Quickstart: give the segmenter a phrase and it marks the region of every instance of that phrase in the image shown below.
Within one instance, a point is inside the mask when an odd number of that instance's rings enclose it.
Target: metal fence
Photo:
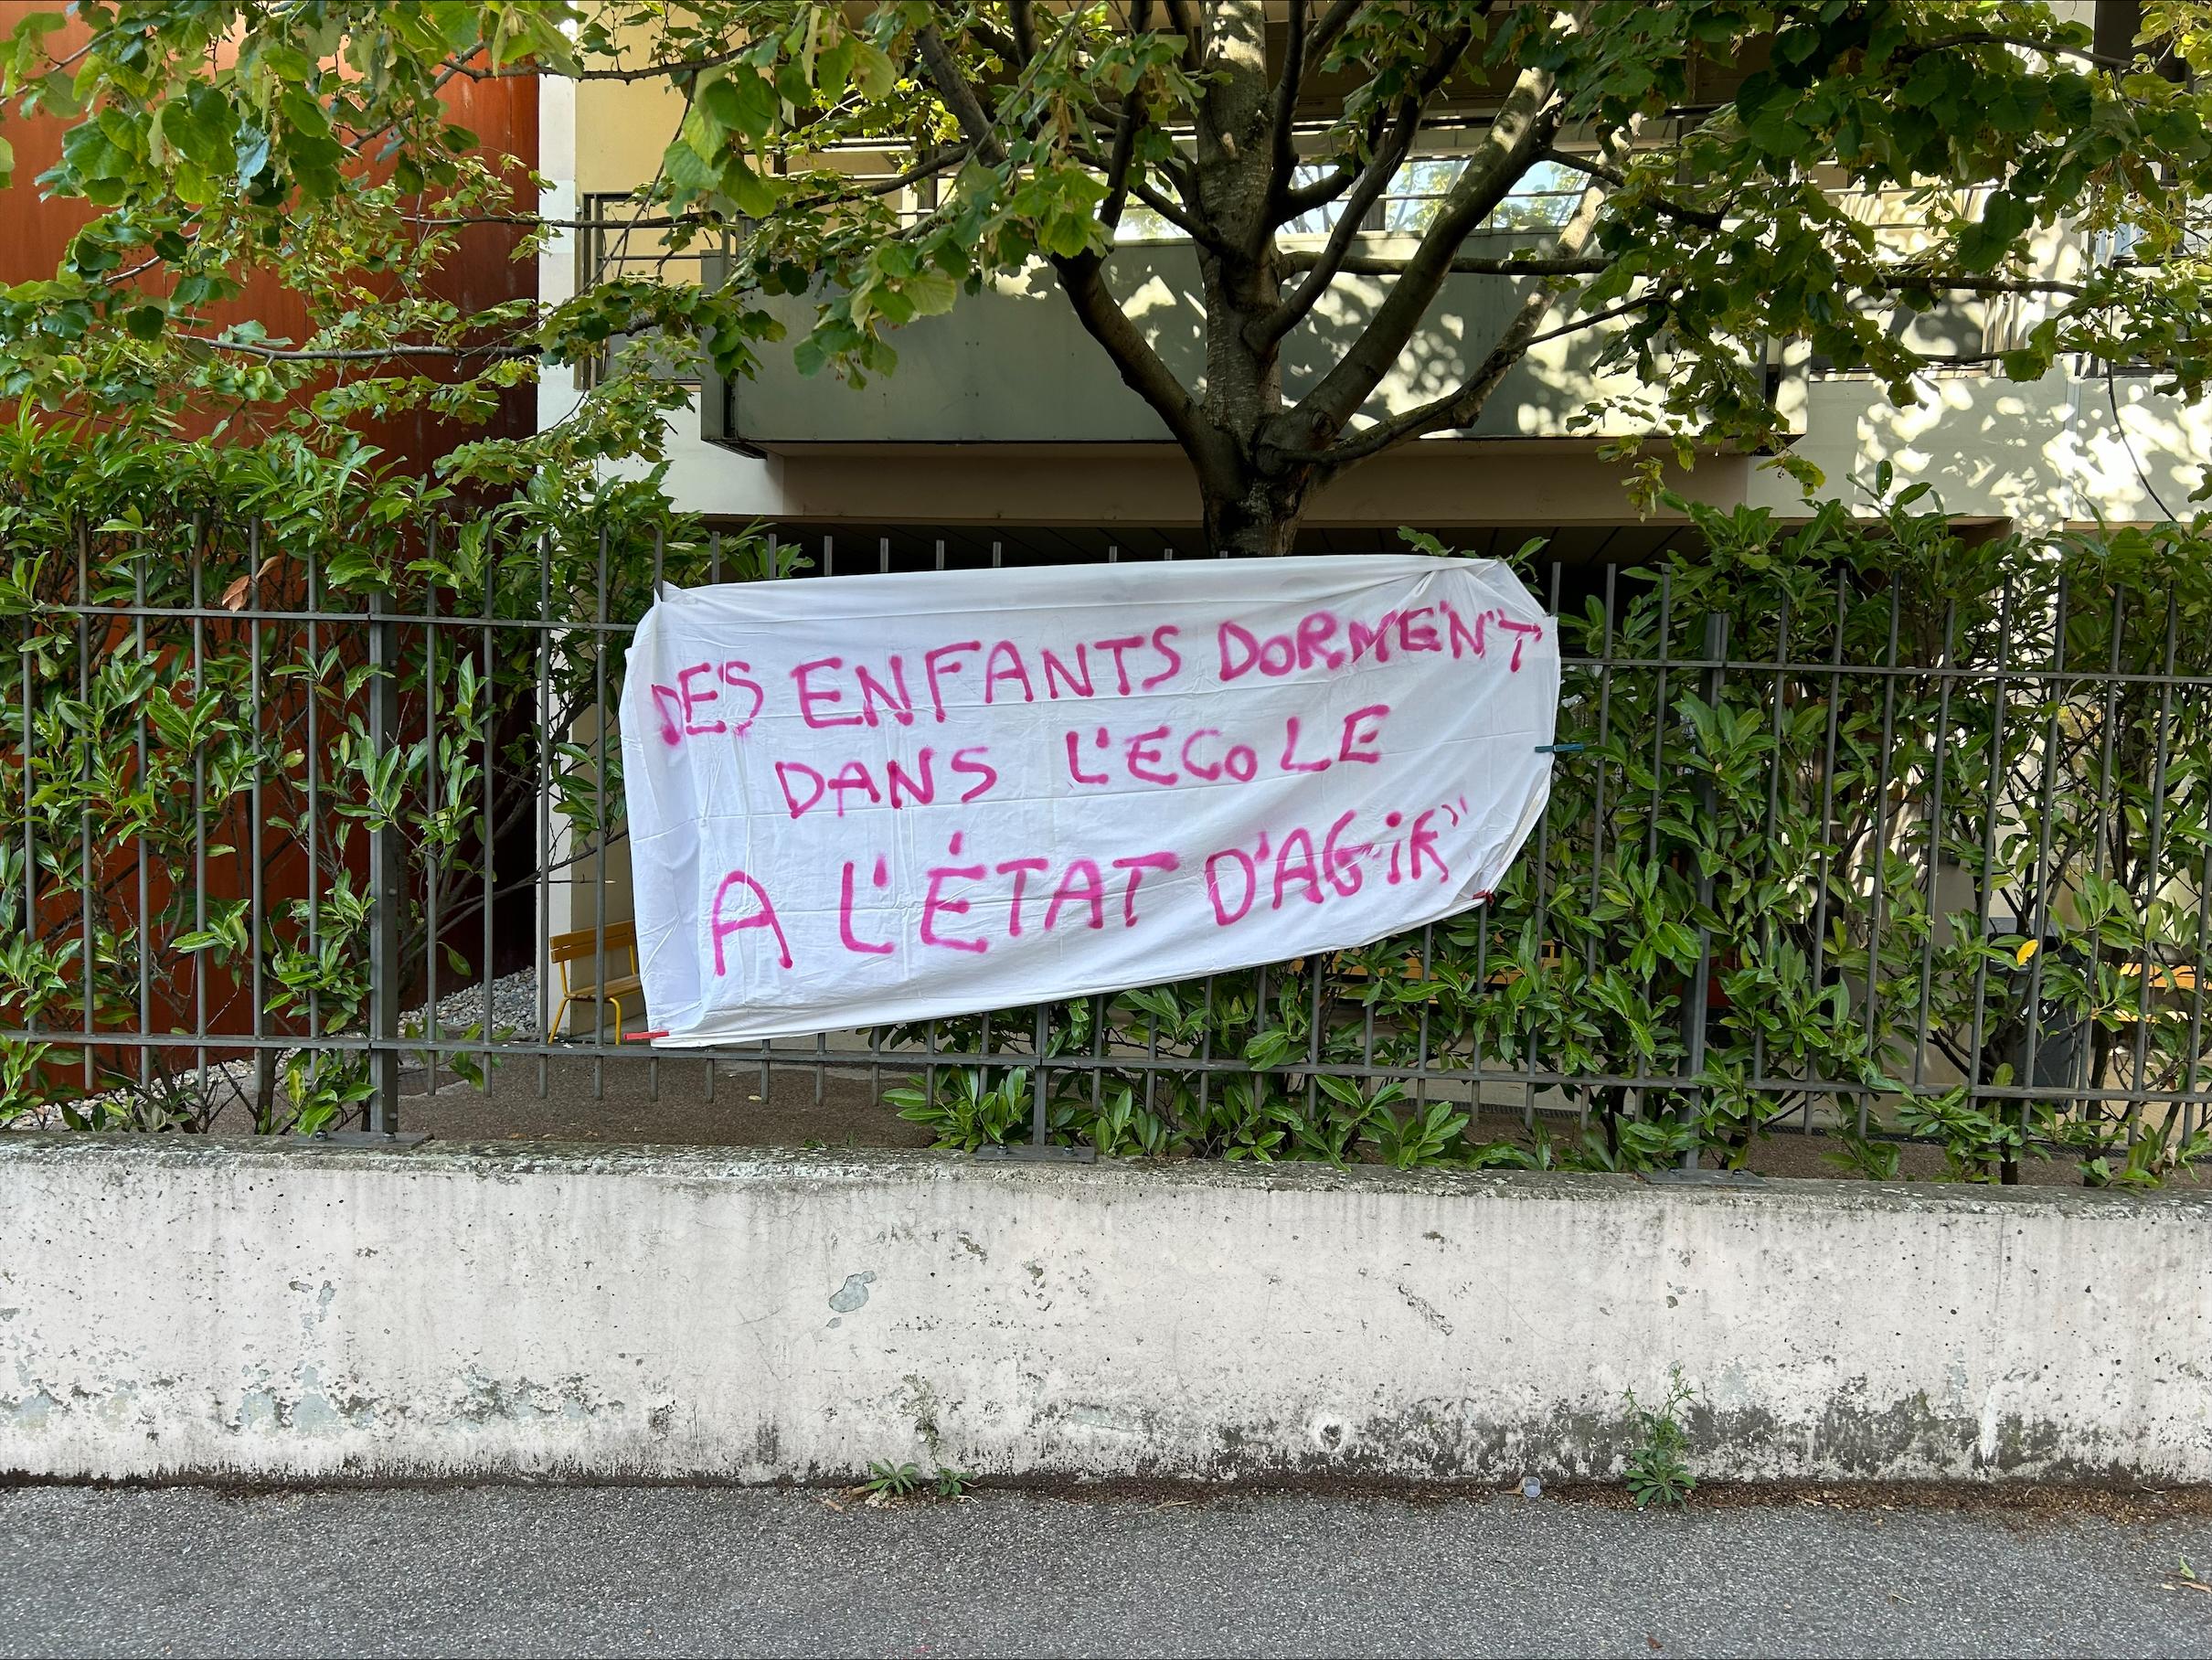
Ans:
[[[2154,1165],[2203,1128],[2205,895],[2212,887],[2212,644],[2197,588],[2143,557],[1964,542],[1943,530],[1862,532],[1833,516],[1801,529],[1707,530],[1697,550],[1647,570],[1531,562],[1532,584],[1561,622],[1567,661],[1552,805],[1505,887],[1480,910],[1364,950],[1026,1010],[663,1057],[633,1040],[644,1013],[561,995],[622,978],[627,883],[613,709],[628,637],[656,584],[945,568],[944,542],[670,538],[642,522],[509,537],[470,519],[396,528],[388,556],[338,554],[259,522],[83,527],[73,548],[18,565],[0,621],[14,627],[7,928],[0,1109],[27,1122],[395,1133],[408,1092],[451,1074],[496,1102],[589,1086],[592,1098],[740,1091],[768,1108],[844,1098],[916,1117],[959,1145],[1395,1160],[1496,1140],[1541,1163],[1547,1135],[1579,1131],[1601,1163],[1728,1162],[1773,1132],[1835,1133],[1856,1145],[1930,1141],[1986,1173],[2010,1172],[2037,1134],[2118,1169]]]

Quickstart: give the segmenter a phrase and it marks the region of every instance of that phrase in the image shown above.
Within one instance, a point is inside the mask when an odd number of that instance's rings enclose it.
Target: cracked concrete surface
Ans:
[[[945,1154],[443,1144],[403,1151],[214,1140],[19,1134],[0,1141],[0,1472],[57,1477],[850,1479],[877,1459],[937,1461],[991,1475],[1485,1480],[1611,1477],[1633,1442],[1623,1390],[1652,1399],[1677,1363],[1699,1393],[1688,1423],[1703,1472],[1733,1478],[2212,1479],[2212,1197],[1804,1182],[1739,1187],[1582,1176],[1201,1165],[983,1164]]]

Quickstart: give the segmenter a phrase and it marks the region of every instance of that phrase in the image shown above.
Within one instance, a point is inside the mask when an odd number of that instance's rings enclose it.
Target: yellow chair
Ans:
[[[552,1033],[563,1032],[569,1009],[576,1003],[592,1003],[600,1013],[594,1030],[603,1024],[606,1006],[613,1007],[618,1036],[622,1029],[624,998],[634,999],[642,1004],[642,982],[638,970],[634,922],[625,920],[607,923],[603,930],[590,928],[552,936],[548,954],[559,974],[561,995],[552,1023]],[[607,962],[600,956],[601,940],[610,958],[619,950],[627,957],[628,973],[611,979],[603,979]],[[590,982],[571,984],[570,963],[593,963],[595,976]]]

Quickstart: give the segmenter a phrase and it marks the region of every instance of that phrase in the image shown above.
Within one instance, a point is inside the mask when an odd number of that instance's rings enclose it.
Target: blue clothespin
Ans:
[[[1534,752],[1550,754],[1579,753],[1585,750],[1586,745],[1581,743],[1557,743],[1553,744],[1535,746]]]

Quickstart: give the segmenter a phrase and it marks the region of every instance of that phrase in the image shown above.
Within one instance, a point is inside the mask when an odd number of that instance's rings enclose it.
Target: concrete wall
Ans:
[[[1457,1478],[1613,1474],[1627,1445],[1621,1391],[1657,1392],[1675,1362],[1706,1395],[1694,1424],[1695,1466],[1707,1477],[2212,1477],[2212,1203],[2201,1198],[1796,1183],[1739,1188],[1583,1176],[1417,1176],[1291,1168],[1005,1165],[920,1154],[777,1155],[438,1146],[406,1151],[29,1134],[0,1139],[0,1472],[37,1475],[851,1477],[880,1457],[1026,1476],[1345,1474]]]
[[[1930,377],[1920,406],[1899,410],[1878,386],[1861,376],[1814,377],[1809,388],[1806,436],[1795,448],[1827,474],[1822,497],[1864,504],[1879,462],[1891,462],[1897,488],[1926,480],[1943,507],[1954,516],[2011,520],[2026,530],[2046,532],[2097,522],[2155,521],[2195,512],[2190,500],[2212,456],[2212,403],[2190,404],[2155,390],[2155,382],[2142,377],[2085,378],[2063,361],[2040,381],[2022,384],[1980,374]],[[1795,484],[1774,473],[1756,473],[1747,499],[1787,515],[1804,512]]]

